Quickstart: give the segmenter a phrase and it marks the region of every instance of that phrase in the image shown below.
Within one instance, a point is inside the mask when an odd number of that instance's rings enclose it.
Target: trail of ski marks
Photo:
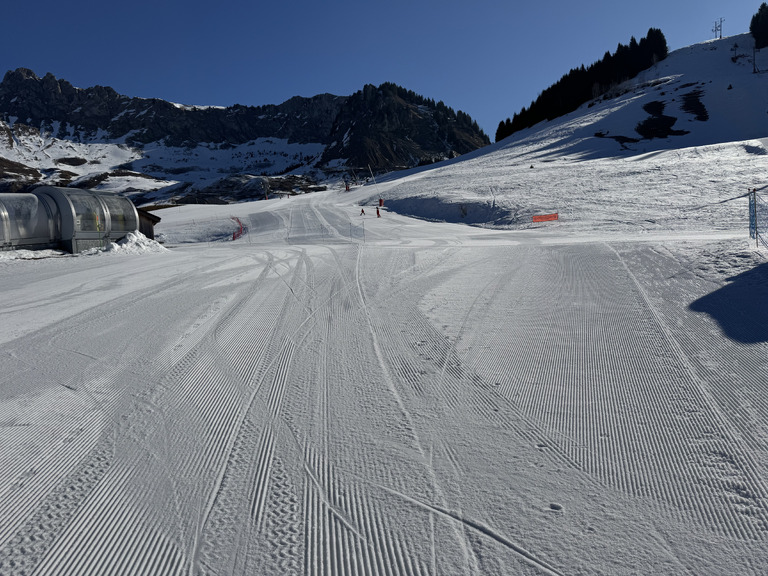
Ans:
[[[734,538],[764,539],[766,522],[756,506],[765,492],[760,469],[748,455],[729,447],[743,445],[741,438],[749,433],[745,426],[735,427],[714,401],[694,364],[650,299],[619,257],[608,247],[585,246],[533,250],[520,283],[503,283],[504,289],[489,299],[488,312],[474,317],[476,341],[457,339],[457,352],[467,368],[474,369],[492,395],[498,394],[509,402],[498,414],[487,413],[490,419],[501,419],[504,413],[523,414],[517,430],[548,454],[592,475],[596,480],[635,496],[652,499],[684,522],[693,519],[715,531]],[[484,332],[476,330],[478,324],[486,326]],[[526,283],[527,276],[540,284]],[[724,507],[724,497],[733,503]]]
[[[30,426],[3,445],[3,451],[8,458],[0,474],[9,474],[9,482],[0,482],[0,503],[3,507],[3,516],[13,520],[1,523],[0,546],[14,530],[22,529],[26,515],[35,510],[49,509],[59,498],[54,488],[79,465],[91,466],[91,459],[102,461],[95,446],[102,432],[117,424],[117,415],[126,395],[139,386],[149,372],[141,358],[153,343],[142,338],[145,329],[136,324],[122,325],[109,320],[127,313],[131,306],[146,306],[177,288],[181,279],[169,284],[115,300],[95,310],[87,310],[76,315],[55,329],[50,328],[25,337],[25,354],[49,359],[50,363],[37,362],[27,370],[23,381],[26,393],[35,392],[34,383],[40,382],[42,394],[36,395],[32,403],[25,401],[29,414],[49,413],[52,404],[60,416]],[[20,472],[12,463],[15,459],[11,454],[22,451],[29,457],[34,455],[35,469]],[[53,365],[60,370],[62,365],[72,367],[64,381],[59,379],[59,372],[52,372]],[[131,344],[118,348],[116,356],[112,342],[126,337]],[[84,498],[85,493],[74,487],[69,495]],[[66,391],[45,388],[57,381]],[[72,511],[80,505],[68,497],[68,506]],[[43,441],[53,433],[58,442]],[[45,541],[48,537],[41,533],[38,540]],[[138,347],[143,351],[138,356],[134,356]],[[86,354],[70,348],[82,348]],[[12,492],[4,492],[7,486]]]
[[[413,479],[422,478],[417,484],[417,492],[449,508],[448,495],[442,485],[443,479],[434,469],[420,420],[402,406],[418,406],[420,411],[427,407],[430,412],[447,416],[453,411],[474,410],[486,404],[483,400],[477,404],[479,382],[472,375],[464,371],[451,343],[438,333],[411,302],[429,281],[424,275],[437,276],[441,271],[428,268],[414,276],[409,275],[403,278],[408,298],[395,308],[387,305],[387,298],[381,303],[373,299],[369,305],[362,293],[361,268],[358,262],[357,282],[363,316],[370,332],[377,366],[381,366],[382,382],[390,390],[400,415],[395,419],[404,423],[406,439],[401,449],[407,447],[414,452]],[[429,538],[431,554],[426,564],[436,566],[435,555],[447,545],[452,546],[451,554],[460,549],[464,570],[471,573],[477,570],[478,560],[465,530],[458,525],[449,523],[449,531],[440,534],[440,543],[435,542],[434,536]],[[427,337],[417,341],[434,356],[426,358],[411,345],[413,340],[404,335],[411,334],[414,328]],[[402,492],[413,490],[414,485],[405,484],[399,475],[387,475],[384,480],[386,485],[395,487]],[[384,270],[377,270],[380,276],[396,279],[398,271],[396,267],[383,274]],[[429,534],[434,522],[430,516],[426,521],[424,533]],[[384,294],[383,286],[378,286],[378,292]],[[416,374],[412,368],[421,367]],[[394,428],[391,422],[387,428]]]
[[[251,518],[257,530],[261,529],[264,517],[266,498],[269,492],[268,487],[275,447],[275,433],[272,425],[268,424],[264,429],[260,443],[259,453],[256,459],[257,464],[250,499]],[[276,374],[266,400],[267,407],[271,418],[275,419],[280,417],[280,411],[287,381],[288,369],[290,365],[293,348],[289,341],[283,349],[276,368]]]
[[[285,443],[286,439],[296,435],[298,423],[294,414],[285,411],[283,406],[287,392],[296,386],[288,386],[295,351],[307,349],[304,342],[315,333],[319,315],[332,299],[318,294],[313,261],[302,251],[290,280],[280,279],[289,288],[285,293],[284,305],[276,315],[284,334],[290,334],[274,352],[273,359],[259,382],[255,386],[248,402],[247,421],[266,420],[256,457],[249,468],[248,507],[254,530],[239,547],[250,549],[266,540],[275,551],[270,560],[262,557],[253,569],[268,570],[275,564],[292,571],[296,566],[296,556],[300,548],[298,537],[303,532],[296,524],[299,507],[292,484],[283,473],[283,459],[294,459],[294,450]],[[240,474],[234,467],[228,466],[217,493],[224,490],[230,476]],[[221,496],[217,494],[204,517],[210,517],[220,509]],[[279,549],[278,542],[290,542],[290,553]],[[204,520],[200,533],[209,531],[210,523]],[[301,299],[302,307],[293,306],[293,299]],[[238,432],[238,438],[243,438],[243,434]],[[240,551],[239,557],[247,553]],[[247,559],[244,565],[251,565]]]
[[[236,413],[240,394],[237,387],[230,386],[233,374],[226,362],[221,362],[215,347],[212,352],[204,348],[216,343],[216,335],[226,333],[231,329],[226,326],[233,317],[232,312],[247,303],[248,298],[220,299],[196,322],[183,340],[183,347],[175,346],[178,362],[154,391],[138,394],[134,415],[115,428],[120,447],[120,459],[112,465],[115,472],[124,471],[104,478],[99,484],[106,510],[116,505],[121,510],[124,506],[113,501],[113,495],[130,487],[129,492],[136,488],[135,471],[146,467],[146,456],[171,465],[168,474],[184,478],[191,473],[192,478],[208,467],[221,470],[220,455],[227,453],[226,446],[231,443],[234,419],[229,416]],[[151,540],[141,540],[139,533],[151,532],[152,519],[148,526],[140,532],[130,526],[133,521],[126,517],[113,519],[115,533],[128,535],[120,537],[121,546],[130,546],[132,542],[137,547],[133,554],[147,553],[146,562],[152,562],[150,548],[158,548]],[[171,396],[184,399],[183,406],[197,405],[204,409],[198,422],[187,421],[193,425],[183,431],[175,425],[169,426],[171,414],[165,407],[174,405],[166,400]],[[55,571],[65,566],[73,573],[91,569],[73,563],[78,556],[69,556],[76,550],[84,551],[97,545],[90,539],[88,524],[82,524],[79,547],[50,552],[58,556],[51,569]],[[196,441],[202,440],[203,450],[191,449],[186,452],[186,462],[166,448],[186,445],[191,434],[197,436]],[[189,515],[189,506],[195,499],[174,499],[176,511],[171,513],[183,518]],[[100,544],[103,550],[113,549],[115,555],[119,555],[117,540]],[[79,509],[76,517],[81,518],[88,506],[83,502],[77,504]],[[277,387],[271,400],[273,406],[280,401],[280,391]],[[149,493],[145,493],[136,502],[141,511]],[[192,413],[178,405],[176,413],[185,417]],[[222,318],[216,319],[228,306],[231,311]],[[103,574],[111,568],[100,564]],[[180,484],[172,489],[174,494],[181,488]],[[186,562],[176,548],[176,556]],[[139,514],[150,513],[148,507]]]
[[[760,388],[761,363],[733,345],[718,344],[707,323],[679,311],[666,294],[684,293],[655,261],[627,247],[595,244],[505,246],[386,245],[385,226],[379,229],[380,244],[345,241],[345,219],[311,202],[285,209],[292,213],[290,246],[255,247],[244,242],[212,250],[228,258],[224,265],[198,267],[187,280],[143,298],[136,294],[108,309],[108,322],[124,321],[123,332],[100,327],[96,313],[82,313],[66,331],[43,330],[0,350],[10,369],[1,385],[35,374],[43,390],[58,371],[36,372],[22,344],[68,365],[73,375],[52,384],[59,394],[36,400],[29,413],[55,401],[64,412],[80,415],[56,445],[42,446],[51,431],[26,425],[23,416],[1,419],[11,447],[21,453],[26,433],[36,465],[0,471],[0,507],[15,519],[0,523],[0,574],[12,565],[37,574],[233,574],[414,575],[503,573],[563,574],[565,565],[581,572],[631,573],[634,556],[590,562],[591,522],[605,511],[606,532],[619,527],[625,504],[641,527],[625,529],[617,550],[646,546],[639,559],[680,554],[680,541],[665,547],[668,531],[690,529],[692,546],[703,541],[737,559],[740,571],[758,573],[764,534],[766,398]],[[139,338],[154,315],[170,319],[157,329],[159,345]],[[595,502],[561,500],[586,486],[594,492]],[[657,566],[702,567],[682,559]],[[124,351],[109,351],[122,336],[128,341]],[[592,515],[591,520],[574,517],[574,509]]]
[[[38,506],[29,518],[24,510],[11,511],[19,516],[17,522],[12,522],[11,512],[7,514],[4,524],[8,534],[3,537],[0,553],[0,574],[11,573],[11,569],[21,572],[32,573],[35,568],[43,559],[53,545],[58,534],[69,524],[77,509],[107,472],[113,457],[111,446],[104,442],[90,459],[80,463],[65,479],[57,479],[56,485],[48,494],[43,504]],[[15,529],[16,533],[9,537]]]
[[[299,338],[295,341],[289,338],[283,341],[270,360],[258,382],[254,382],[245,396],[240,400],[237,414],[233,414],[234,427],[229,443],[222,452],[231,456],[234,448],[234,444],[243,432],[245,422],[255,415],[251,413],[262,401],[268,418],[272,420],[279,418],[294,346],[300,343],[306,334],[300,334],[302,326],[307,322],[298,321],[302,315],[298,315],[294,321],[293,336]],[[249,490],[248,507],[251,512],[250,517],[257,531],[263,528],[266,498],[268,494],[274,454],[274,439],[272,426],[268,425],[262,437],[261,447],[254,471],[249,474],[253,479],[253,485]],[[200,563],[200,551],[208,529],[209,519],[218,505],[219,495],[228,475],[243,473],[226,464],[218,468],[218,475],[209,494],[208,501],[201,513],[193,547],[195,551],[195,565]],[[277,316],[277,326],[293,315],[289,302],[296,296],[295,290],[290,290],[290,295],[284,293],[281,311]],[[294,274],[294,282],[305,268],[297,265]],[[265,391],[265,384],[269,378],[272,384]],[[291,327],[283,325],[283,329]]]
[[[428,566],[418,555],[414,547],[405,536],[400,534],[379,504],[369,497],[364,484],[336,470],[309,447],[306,453],[307,479],[305,486],[306,557],[305,562],[307,573],[339,576],[343,575],[372,574],[399,576],[430,574]]]
[[[464,517],[454,512],[435,505],[424,502],[395,490],[379,485],[378,488],[385,491],[418,507],[427,511],[434,512],[468,527],[504,546],[516,554],[525,562],[551,576],[563,576],[563,573],[537,557],[531,552],[507,538],[483,523]]]
[[[767,444],[761,430],[765,430],[766,420],[753,409],[752,401],[764,406],[764,376],[760,367],[761,354],[727,340],[707,326],[705,319],[690,312],[687,308],[688,301],[679,301],[675,296],[681,294],[692,295],[712,290],[712,284],[693,274],[667,275],[660,277],[659,271],[681,265],[668,254],[650,250],[617,251],[626,265],[641,270],[646,280],[644,285],[633,275],[635,281],[671,344],[689,376],[690,387],[679,391],[677,401],[681,407],[678,417],[686,427],[691,460],[696,468],[695,473],[706,480],[706,492],[699,495],[701,503],[694,507],[701,522],[735,537],[751,540],[767,538],[768,518],[760,503],[768,496],[764,464],[755,456],[766,451]]]
[[[498,389],[503,379],[488,380],[485,368],[492,362],[481,363],[482,372],[475,369],[477,362],[466,362],[467,351],[473,354],[480,349],[485,350],[496,345],[502,348],[510,343],[502,338],[484,338],[476,344],[464,338],[465,329],[468,337],[475,333],[477,322],[471,319],[489,316],[489,320],[504,318],[502,313],[495,311],[498,296],[504,291],[505,307],[516,302],[504,290],[518,279],[518,273],[525,264],[525,259],[517,266],[498,268],[497,261],[507,259],[518,261],[504,248],[494,250],[499,256],[478,258],[469,250],[456,254],[449,260],[439,260],[436,264],[404,278],[402,283],[407,284],[396,307],[376,302],[376,306],[385,307],[389,322],[378,321],[377,329],[381,330],[387,345],[385,352],[393,373],[399,380],[410,385],[402,389],[409,404],[426,403],[430,410],[448,417],[471,418],[501,426],[528,440],[532,446],[538,444],[553,432],[525,411]],[[427,318],[422,310],[432,298],[433,291],[441,299],[453,297],[464,305],[436,326],[436,322]],[[549,451],[575,468],[579,467],[570,455],[556,443],[551,443]],[[472,282],[465,290],[455,290],[460,285],[458,274]],[[439,288],[441,282],[449,282],[454,291],[444,293]],[[439,330],[448,320],[452,323],[448,334]],[[387,277],[398,278],[400,272],[396,268],[388,272]],[[528,292],[527,284],[521,284],[520,293]],[[503,356],[507,353],[498,351]]]

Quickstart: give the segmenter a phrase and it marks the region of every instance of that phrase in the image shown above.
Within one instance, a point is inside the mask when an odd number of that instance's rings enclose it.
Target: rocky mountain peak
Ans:
[[[177,105],[158,99],[133,98],[120,95],[110,87],[96,86],[81,90],[47,72],[42,79],[29,69],[21,68],[6,73],[0,86],[0,118],[14,130],[24,127],[56,138],[85,144],[111,142],[130,146],[141,152],[149,145],[183,150],[173,154],[177,157],[202,146],[214,146],[218,149],[237,148],[265,139],[278,139],[290,145],[321,147],[321,153],[294,152],[295,162],[277,164],[266,159],[243,162],[242,158],[258,156],[257,151],[239,152],[219,169],[230,175],[241,172],[251,176],[271,176],[287,169],[295,173],[324,173],[362,169],[384,172],[454,157],[489,144],[489,139],[468,116],[393,84],[367,85],[351,96],[322,94],[307,98],[296,96],[278,105],[252,106],[236,105],[225,108]],[[145,170],[155,178],[170,172],[159,160],[145,165]],[[174,175],[179,176],[179,167],[173,167]],[[189,181],[188,185],[194,187],[198,182]]]

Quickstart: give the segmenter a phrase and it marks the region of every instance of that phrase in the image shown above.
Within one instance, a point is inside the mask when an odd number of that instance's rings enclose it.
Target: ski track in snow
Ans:
[[[739,254],[737,228],[707,238],[709,219],[674,234],[629,239],[623,234],[550,228],[503,231],[419,222],[388,212],[380,219],[358,215],[371,189],[347,194],[331,192],[241,206],[167,211],[167,237],[182,239],[170,252],[137,256],[96,256],[30,261],[0,261],[0,283],[9,303],[0,312],[6,332],[0,335],[0,575],[246,574],[350,575],[525,574],[760,574],[766,564],[768,415],[766,338],[741,342],[693,304],[709,297],[709,308],[739,316],[747,333],[761,335],[761,317],[744,313],[744,302],[721,295],[741,269],[714,270],[705,264]],[[221,238],[234,210],[250,231],[238,241],[183,242],[183,236]],[[410,182],[382,185],[383,195]]]

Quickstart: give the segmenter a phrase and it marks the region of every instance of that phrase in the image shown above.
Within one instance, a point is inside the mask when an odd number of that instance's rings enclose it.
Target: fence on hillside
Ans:
[[[233,241],[238,239],[242,237],[246,230],[239,218],[232,216],[231,219],[238,225],[238,229],[234,231],[232,239]]]
[[[768,202],[754,188],[749,194],[749,215],[750,237],[755,240],[756,246],[758,249],[761,244],[768,249]]]

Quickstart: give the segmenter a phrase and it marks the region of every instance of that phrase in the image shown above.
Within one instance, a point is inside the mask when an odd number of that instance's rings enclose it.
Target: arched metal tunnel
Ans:
[[[23,248],[35,249],[50,248],[59,248],[76,253],[92,248],[100,248],[119,240],[140,227],[138,212],[132,202],[124,197],[82,189],[42,186],[29,193],[0,194],[0,250]]]

